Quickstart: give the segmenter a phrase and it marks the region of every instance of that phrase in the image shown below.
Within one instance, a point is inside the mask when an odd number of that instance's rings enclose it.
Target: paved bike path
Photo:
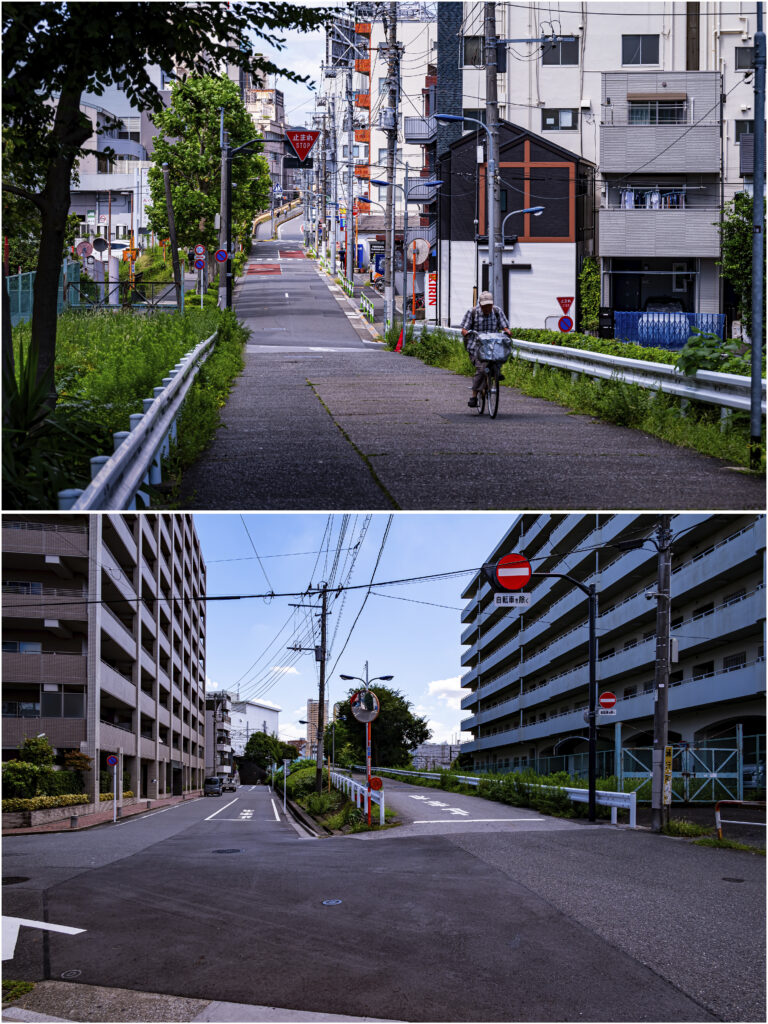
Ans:
[[[247,347],[246,365],[222,414],[223,425],[207,452],[183,477],[183,506],[195,509],[659,509],[762,509],[765,505],[765,479],[749,477],[716,460],[684,450],[638,432],[572,413],[566,408],[502,387],[498,417],[494,421],[467,408],[470,380],[386,350],[371,340],[344,296],[331,293],[329,279],[314,263],[298,256],[280,256],[281,242],[255,242],[251,255],[253,265],[279,264],[279,274],[246,273],[235,293],[235,308],[254,332]],[[290,241],[282,243],[283,253],[298,248]]]

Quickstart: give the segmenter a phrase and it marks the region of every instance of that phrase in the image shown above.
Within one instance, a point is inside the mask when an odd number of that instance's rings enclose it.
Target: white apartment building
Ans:
[[[236,692],[232,697],[231,710],[231,727],[232,749],[235,756],[242,756],[250,736],[256,732],[262,732],[278,738],[280,707],[268,701],[253,699],[241,699]]]
[[[765,763],[765,517],[751,514],[701,514],[672,515],[671,635],[674,640],[669,693],[669,743],[688,749],[711,747],[742,751],[745,763]],[[588,729],[583,715],[588,706],[587,601],[582,591],[562,578],[534,575],[524,591],[530,595],[530,606],[516,611],[495,607],[489,583],[479,573],[465,590],[462,686],[466,692],[460,706],[469,714],[460,725],[473,739],[461,749],[474,755],[476,770],[510,771],[530,765],[540,771],[563,770],[585,774]],[[652,537],[657,523],[654,514],[521,515],[488,554],[487,564],[512,551],[526,556],[536,573],[561,573],[597,587],[597,689],[616,695],[616,717],[606,719],[598,734],[598,770],[608,776],[627,762],[622,751],[647,750],[653,741],[656,598],[658,553],[652,543],[624,552],[617,545],[621,540]]]

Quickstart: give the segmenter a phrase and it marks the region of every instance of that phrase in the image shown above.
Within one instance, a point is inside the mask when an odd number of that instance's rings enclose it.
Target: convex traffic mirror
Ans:
[[[370,723],[378,717],[380,709],[379,701],[375,693],[369,690],[358,691],[352,695],[350,703],[353,716],[359,721],[363,723]]]

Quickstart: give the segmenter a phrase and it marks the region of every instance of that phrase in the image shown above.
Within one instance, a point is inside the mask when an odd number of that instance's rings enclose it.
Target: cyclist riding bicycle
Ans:
[[[479,357],[476,335],[482,333],[505,333],[511,338],[511,332],[507,318],[502,309],[494,305],[492,292],[484,291],[479,296],[478,305],[468,310],[461,323],[461,328],[465,346],[472,362],[477,370],[472,383],[472,395],[468,403],[468,407],[477,407],[477,394],[483,383],[488,364]]]

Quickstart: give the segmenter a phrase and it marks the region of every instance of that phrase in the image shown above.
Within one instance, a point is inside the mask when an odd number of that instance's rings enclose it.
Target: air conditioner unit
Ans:
[[[380,109],[379,114],[379,120],[378,125],[380,129],[387,130],[393,130],[395,127],[395,112],[393,108],[385,107]]]
[[[580,107],[583,109],[587,109],[591,108],[591,101],[589,97],[582,97],[580,103]]]

